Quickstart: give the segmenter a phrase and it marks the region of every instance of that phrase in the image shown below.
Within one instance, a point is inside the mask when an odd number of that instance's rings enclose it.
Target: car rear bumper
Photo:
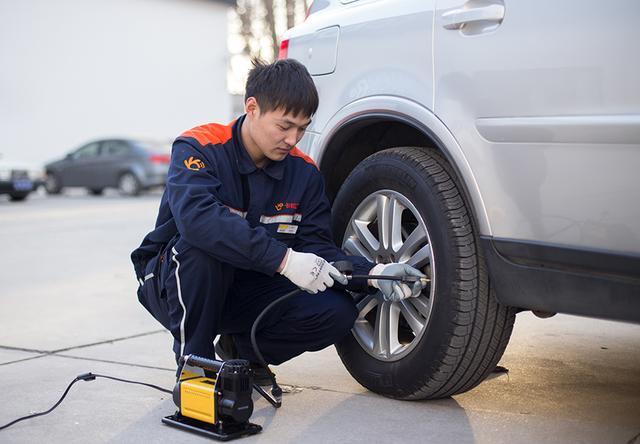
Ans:
[[[5,194],[30,192],[34,190],[38,185],[29,179],[14,179],[12,180],[8,180],[0,181],[0,194]]]
[[[167,174],[165,171],[164,173],[148,174],[143,177],[141,181],[144,188],[149,188],[159,186],[165,186],[167,178]]]

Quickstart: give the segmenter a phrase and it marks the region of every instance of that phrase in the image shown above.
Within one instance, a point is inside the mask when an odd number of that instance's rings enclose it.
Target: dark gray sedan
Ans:
[[[170,149],[168,144],[122,139],[110,139],[91,142],[70,153],[63,159],[45,165],[46,176],[45,187],[49,194],[59,194],[64,187],[83,187],[88,189],[90,193],[97,195],[102,194],[105,188],[112,187],[116,188],[124,195],[137,195],[144,190],[165,184],[170,160]]]

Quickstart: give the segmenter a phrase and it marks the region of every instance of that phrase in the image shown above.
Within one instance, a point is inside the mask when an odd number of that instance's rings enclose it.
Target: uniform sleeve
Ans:
[[[180,235],[186,242],[208,253],[215,258],[239,268],[256,270],[273,276],[285,255],[287,248],[284,244],[274,239],[261,227],[252,228],[244,218],[231,212],[219,199],[219,189],[223,185],[216,174],[217,167],[214,163],[214,156],[204,156],[201,148],[194,146],[182,139],[178,139],[173,146],[166,188],[170,208]]]
[[[362,256],[352,256],[348,255],[335,245],[331,231],[331,208],[325,192],[323,176],[314,168],[310,178],[301,203],[302,216],[293,249],[297,251],[310,252],[319,256],[330,262],[346,260],[352,263],[354,267],[354,274],[365,275],[369,273],[374,264]],[[369,291],[367,279],[351,280],[346,287],[350,291],[365,292]]]

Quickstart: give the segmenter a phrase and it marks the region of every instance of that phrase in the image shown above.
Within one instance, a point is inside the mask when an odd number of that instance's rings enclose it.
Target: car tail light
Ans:
[[[288,47],[289,41],[288,39],[286,40],[282,40],[279,51],[278,55],[278,59],[286,59],[288,55]]]
[[[149,160],[151,163],[158,164],[169,164],[170,162],[170,155],[166,154],[153,154],[155,155],[150,155]]]

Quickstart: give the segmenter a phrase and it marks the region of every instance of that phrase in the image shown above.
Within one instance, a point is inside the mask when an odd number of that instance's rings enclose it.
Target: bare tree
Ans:
[[[265,16],[266,34],[270,37],[271,41],[271,45],[274,56],[277,55],[279,44],[278,38],[276,30],[276,23],[274,7],[274,0],[263,0],[263,3],[265,11]]]
[[[239,33],[244,43],[243,54],[252,58],[260,58],[266,61],[271,61],[275,59],[278,53],[280,43],[279,38],[283,32],[299,23],[304,18],[304,14],[308,6],[308,0],[238,0],[236,10],[239,23]]]
[[[254,2],[248,0],[237,2],[236,13],[240,23],[239,33],[243,40],[244,45],[242,51],[242,53],[252,58],[259,56],[252,47],[252,38],[253,34],[252,27],[252,18],[254,15]]]
[[[295,0],[286,0],[286,6],[287,30],[295,25],[295,18],[296,4]]]
[[[228,44],[231,52],[230,56],[227,85],[230,92],[235,95],[241,95],[244,90],[244,85],[248,71],[251,67],[250,60],[256,58],[268,62],[275,60],[278,54],[282,34],[288,29],[302,22],[311,0],[237,0],[234,18],[230,24],[230,35]],[[234,110],[235,114],[242,112],[240,108]]]

